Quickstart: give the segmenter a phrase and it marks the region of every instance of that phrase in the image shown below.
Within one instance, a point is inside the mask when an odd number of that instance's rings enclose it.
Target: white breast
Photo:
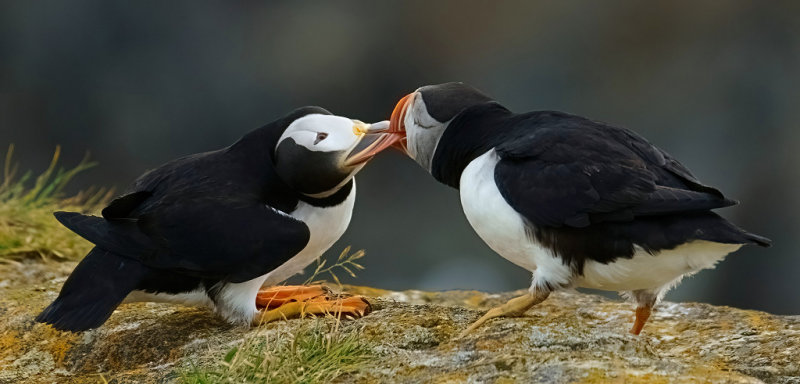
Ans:
[[[326,251],[340,238],[347,228],[351,219],[355,200],[356,190],[355,180],[353,180],[353,186],[350,193],[342,203],[331,207],[316,207],[301,201],[296,208],[290,215],[295,218],[302,221],[310,228],[310,240],[304,249],[295,256],[265,276],[264,284],[269,285],[277,284],[298,273],[319,257]]]
[[[536,271],[534,279],[543,279],[550,283],[561,285],[569,282],[570,270],[547,249],[541,246],[527,236],[523,217],[513,209],[502,196],[496,185],[494,174],[495,167],[500,158],[493,149],[474,160],[464,169],[460,181],[460,195],[463,210],[471,226],[486,244],[504,258],[532,272]]]
[[[260,288],[264,285],[275,285],[300,272],[307,266],[319,257],[337,241],[348,227],[352,214],[356,193],[355,180],[353,180],[353,186],[347,198],[340,204],[330,207],[317,207],[300,201],[295,209],[289,215],[305,223],[310,231],[310,239],[306,246],[295,256],[267,274],[246,282],[226,284],[220,292],[221,299],[216,309],[223,316],[232,322],[248,323],[256,311],[255,300]]]

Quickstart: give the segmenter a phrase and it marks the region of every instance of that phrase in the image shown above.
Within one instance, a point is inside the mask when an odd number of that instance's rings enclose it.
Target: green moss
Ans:
[[[12,238],[4,238],[0,239],[0,252],[2,252],[14,249],[19,247],[23,245],[23,243],[20,239],[15,237],[10,237]]]
[[[276,334],[265,331],[259,332],[247,337],[240,345],[229,350],[219,361],[216,366],[200,368],[195,364],[189,369],[181,373],[181,382],[189,384],[224,383],[326,383],[346,374],[355,372],[364,367],[374,356],[372,346],[365,341],[359,329],[343,330],[337,325],[332,327],[325,324],[324,320],[318,320],[311,326],[302,326],[291,333]]]

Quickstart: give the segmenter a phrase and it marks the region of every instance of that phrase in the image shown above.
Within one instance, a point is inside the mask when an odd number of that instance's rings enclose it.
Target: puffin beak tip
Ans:
[[[393,111],[389,121],[383,121],[371,124],[366,124],[356,120],[353,129],[355,135],[363,136],[360,141],[348,156],[344,162],[345,166],[352,167],[366,162],[372,159],[375,155],[389,147],[395,147],[407,154],[406,141],[406,135],[404,121],[408,107],[413,100],[415,93],[410,93],[405,96],[398,102]]]
[[[373,124],[363,124],[354,126],[354,133],[362,137],[345,160],[344,165],[348,167],[353,167],[365,163],[370,160],[376,155],[390,146],[396,146],[397,142],[404,138],[404,135],[390,131],[390,125],[388,121],[383,121]]]

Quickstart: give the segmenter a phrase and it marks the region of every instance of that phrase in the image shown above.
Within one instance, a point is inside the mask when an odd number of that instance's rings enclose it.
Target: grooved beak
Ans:
[[[344,162],[345,166],[352,167],[366,162],[385,149],[394,145],[405,137],[404,133],[402,134],[390,131],[390,125],[388,121],[381,122],[369,125],[358,122],[354,129],[354,133],[363,136],[351,151]]]
[[[407,142],[405,127],[404,122],[408,107],[414,100],[415,93],[410,93],[399,100],[391,114],[388,132],[402,135],[402,139],[396,142],[394,146],[399,149],[408,154],[406,142]]]

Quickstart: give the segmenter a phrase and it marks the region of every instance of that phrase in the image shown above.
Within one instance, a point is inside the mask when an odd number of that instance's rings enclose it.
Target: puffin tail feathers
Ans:
[[[770,247],[772,244],[772,240],[768,238],[748,232],[744,231],[744,236],[753,244],[758,245],[762,247]]]
[[[134,260],[128,259],[95,246],[76,267],[64,284],[60,293],[56,299],[36,317],[35,321],[52,325],[55,329],[75,332],[79,332],[98,327],[106,321],[117,307],[131,291],[135,289],[147,272],[147,267]]]

